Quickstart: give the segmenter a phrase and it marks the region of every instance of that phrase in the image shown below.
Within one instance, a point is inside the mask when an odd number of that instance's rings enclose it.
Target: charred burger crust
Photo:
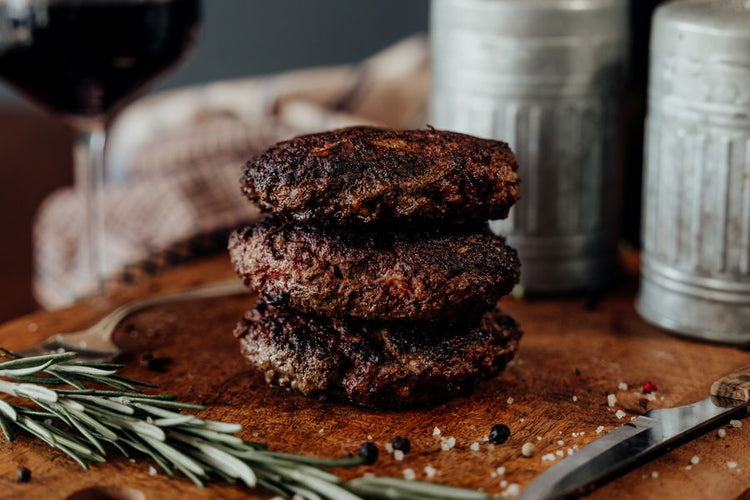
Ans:
[[[261,300],[236,327],[235,336],[240,339],[242,352],[245,358],[263,373],[268,383],[296,390],[308,396],[327,395],[369,406],[382,407],[431,406],[473,389],[477,382],[497,375],[514,356],[522,333],[514,320],[495,308],[468,324],[460,326],[449,326],[437,323],[393,322],[371,322],[353,319],[339,319],[303,314],[269,306]]]
[[[271,218],[234,232],[230,238],[229,251],[235,269],[249,287],[258,292],[272,305],[288,307],[299,311],[337,317],[351,316],[371,320],[420,320],[450,319],[477,315],[490,308],[518,282],[520,265],[515,251],[504,244],[503,240],[491,234],[486,226],[468,226],[463,229],[431,229],[414,232],[376,232],[301,225]]]
[[[242,188],[247,197],[266,211],[299,221],[332,221],[338,224],[368,224],[396,221],[405,223],[430,221],[455,222],[505,218],[511,205],[519,198],[518,164],[507,144],[457,133],[432,129],[396,131],[372,127],[351,127],[327,132],[302,136],[281,143],[248,161],[242,179]]]

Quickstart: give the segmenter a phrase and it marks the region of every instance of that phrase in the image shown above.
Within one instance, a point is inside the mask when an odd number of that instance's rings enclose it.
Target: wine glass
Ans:
[[[102,189],[104,180],[104,154],[107,124],[118,110],[161,73],[179,61],[197,37],[200,20],[200,0],[0,0],[0,76],[24,95],[63,119],[78,132],[78,141],[74,157],[76,189],[80,190],[84,206],[84,249],[89,283],[98,285],[98,291],[103,292],[104,271]]]

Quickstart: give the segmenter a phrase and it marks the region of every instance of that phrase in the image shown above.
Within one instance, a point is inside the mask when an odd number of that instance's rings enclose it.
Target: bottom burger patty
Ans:
[[[260,300],[237,325],[234,335],[240,340],[242,353],[250,363],[262,372],[269,384],[297,390],[308,396],[328,396],[370,406],[383,407],[428,406],[440,403],[456,395],[470,391],[478,381],[496,376],[514,356],[522,333],[514,320],[497,309],[487,312],[471,324],[462,326],[449,326],[428,323],[374,322],[352,319],[325,318],[272,307]]]

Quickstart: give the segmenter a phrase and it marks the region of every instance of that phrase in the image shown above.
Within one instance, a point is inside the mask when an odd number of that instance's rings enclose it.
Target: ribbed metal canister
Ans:
[[[681,334],[701,339],[738,344],[750,344],[750,0],[683,0],[662,6],[655,15],[652,30],[648,115],[645,145],[642,281],[636,304],[641,315],[649,322]]]
[[[434,126],[509,142],[521,165],[521,199],[507,220],[492,222],[493,231],[507,236],[510,244],[518,249],[522,264],[521,281],[527,291],[555,292],[594,287],[611,277],[616,251],[616,173],[615,146],[620,90],[623,86],[627,52],[627,0],[432,0],[430,30],[433,61],[433,87],[430,104],[430,120]]]

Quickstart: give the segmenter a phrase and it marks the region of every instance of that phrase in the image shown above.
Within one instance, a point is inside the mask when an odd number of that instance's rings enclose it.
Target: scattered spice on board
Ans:
[[[643,383],[642,388],[643,393],[648,394],[649,394],[658,390],[658,389],[657,385],[653,382],[649,381],[647,381]]]
[[[17,482],[22,483],[26,483],[30,481],[31,479],[31,470],[26,467],[20,467],[17,471],[16,480]]]
[[[504,424],[497,424],[492,427],[490,432],[489,439],[491,443],[498,444],[502,444],[506,442],[509,438],[511,434],[510,430],[508,426]]]

